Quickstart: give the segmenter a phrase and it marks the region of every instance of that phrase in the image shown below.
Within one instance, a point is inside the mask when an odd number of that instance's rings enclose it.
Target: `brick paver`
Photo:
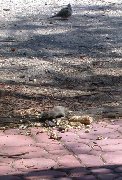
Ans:
[[[32,138],[27,136],[19,135],[2,135],[4,136],[0,136],[0,146],[21,146],[28,145],[28,146],[32,144],[34,144],[34,142]]]
[[[40,128],[30,128],[30,135],[23,135],[22,130],[16,129],[9,129],[4,131],[0,130],[0,180],[8,179],[13,180],[25,179],[29,180],[44,179],[57,179],[66,180],[74,178],[79,179],[84,179],[88,180],[97,179],[116,179],[120,180],[122,172],[122,137],[120,129],[122,123],[121,119],[115,121],[115,126],[113,122],[94,122],[90,129],[89,133],[85,133],[85,129],[77,130],[70,130],[67,132],[62,133],[57,131],[56,132],[61,138],[58,140],[50,139],[49,135]],[[113,134],[118,136],[112,136]]]

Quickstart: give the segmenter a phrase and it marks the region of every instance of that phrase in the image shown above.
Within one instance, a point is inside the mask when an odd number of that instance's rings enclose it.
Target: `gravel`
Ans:
[[[73,10],[73,14],[71,18],[65,21],[49,19],[50,16],[69,3],[69,1],[45,0],[40,1],[36,0],[14,0],[12,1],[0,0],[0,81],[0,90],[12,91],[10,99],[11,99],[11,114],[13,109],[27,108],[35,106],[41,107],[43,109],[57,105],[63,105],[67,106],[73,110],[87,109],[91,107],[104,107],[104,105],[113,103],[120,107],[122,103],[121,95],[122,85],[121,87],[122,73],[122,25],[121,21],[122,11],[122,1],[118,0],[100,0],[85,0],[81,1],[70,0]],[[18,106],[19,100],[20,100],[24,103]],[[3,104],[4,100],[2,99],[1,107],[3,108]]]

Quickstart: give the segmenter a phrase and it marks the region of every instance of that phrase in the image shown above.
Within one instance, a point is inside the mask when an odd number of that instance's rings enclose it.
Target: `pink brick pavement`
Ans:
[[[85,132],[85,129],[77,130],[70,130],[67,132],[63,133],[56,131],[61,138],[60,140],[50,139],[46,132],[42,132],[42,128],[29,128],[31,133],[28,135],[26,135],[25,130],[13,129],[9,129],[4,131],[0,129],[0,180],[27,180],[50,179],[57,179],[62,180],[75,179],[92,180],[98,179],[102,180],[106,179],[113,180],[111,179],[121,180],[122,178],[122,120],[120,119],[113,122],[109,121],[103,122],[102,121],[93,123],[88,133]]]

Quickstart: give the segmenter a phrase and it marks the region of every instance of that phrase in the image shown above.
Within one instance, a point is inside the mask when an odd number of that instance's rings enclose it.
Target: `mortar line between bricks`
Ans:
[[[65,149],[69,151],[79,162],[79,163],[85,167],[88,167],[84,164],[83,163],[80,159],[81,158],[77,158],[79,157],[69,148],[65,145],[63,141],[60,140],[61,144],[63,145]]]
[[[31,133],[31,135],[30,136],[34,141],[34,142],[38,143],[35,137],[33,136],[36,136]],[[29,131],[31,132],[31,130]]]
[[[35,137],[35,135],[31,134],[31,136],[36,143],[38,143]],[[51,158],[51,159],[57,163],[60,168],[60,165],[55,159]],[[43,148],[49,155],[50,152],[43,147]],[[62,142],[58,141],[56,142],[60,142],[60,143]],[[48,135],[47,131],[46,134]],[[48,142],[47,144],[49,144]]]
[[[62,145],[63,145],[65,149],[69,151],[80,163],[82,165],[84,165],[82,166],[88,170],[90,175],[93,175],[96,179],[97,180],[101,180],[96,176],[98,175],[96,175],[90,171],[88,167],[84,164],[83,163],[77,156],[76,154],[75,156],[75,153],[65,145],[63,141],[60,141]]]
[[[71,153],[72,153],[73,157],[75,157],[78,161],[79,162],[81,163],[79,164],[83,164],[81,160],[72,152],[74,151],[70,151],[62,141],[61,140],[56,142],[60,142],[61,145],[67,150]],[[35,140],[33,141],[37,142],[36,139],[33,134],[30,136]],[[51,158],[51,159],[55,161],[60,168],[60,163],[59,163],[55,160]],[[48,150],[47,150],[44,148],[45,151],[49,154]],[[49,134],[47,133],[46,133],[47,135]],[[85,168],[85,165],[84,166]]]
[[[104,155],[102,154],[101,153],[100,158],[103,162],[105,166],[106,162],[107,163],[105,159],[102,157]]]
[[[103,157],[102,158],[104,151],[103,153],[102,147],[97,144],[97,145],[92,146],[88,146],[92,148],[92,150],[94,150],[93,147],[95,146],[100,147],[101,151],[100,155],[98,156],[103,162],[105,166],[106,162]]]
[[[117,128],[117,132],[121,135],[122,135],[122,131],[121,133]]]
[[[35,137],[36,135],[31,134],[32,139],[36,142],[34,143],[38,143],[38,142]],[[49,155],[49,151],[47,150],[43,147],[43,148]],[[37,148],[36,144],[35,145]],[[48,142],[47,144],[49,144]],[[48,136],[48,133],[47,134]],[[40,149],[40,146],[39,147]]]
[[[104,155],[102,154],[101,153],[100,158],[103,162],[105,166],[106,162],[104,158],[102,156]]]

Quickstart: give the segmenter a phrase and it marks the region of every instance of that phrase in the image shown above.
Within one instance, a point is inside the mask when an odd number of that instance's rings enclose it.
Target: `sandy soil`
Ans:
[[[122,90],[122,24],[121,20],[122,16],[122,3],[120,0],[92,1],[85,0],[81,2],[72,0],[71,3],[73,10],[73,16],[68,20],[63,21],[58,19],[49,19],[49,16],[56,12],[62,7],[66,5],[68,1],[44,1],[31,0],[25,1],[16,0],[10,1],[0,0],[1,7],[0,10],[0,62],[0,116],[11,117],[18,110],[32,108],[36,109],[39,111],[46,109],[51,108],[55,105],[63,105],[74,111],[89,110],[93,111],[99,109],[104,114],[105,112],[114,110],[115,117],[121,116],[122,98],[121,94]]]

